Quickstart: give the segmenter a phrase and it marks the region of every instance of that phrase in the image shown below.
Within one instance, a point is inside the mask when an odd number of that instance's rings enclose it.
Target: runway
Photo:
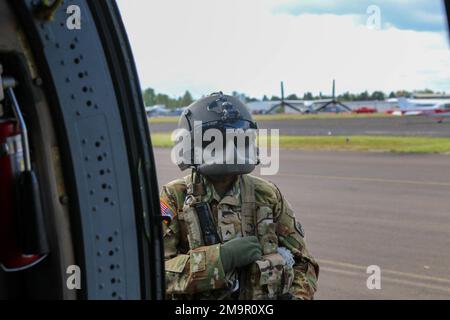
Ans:
[[[450,137],[450,118],[448,118],[442,123],[437,123],[436,118],[418,117],[393,117],[373,118],[353,118],[331,119],[308,119],[294,120],[272,121],[262,121],[258,123],[259,127],[263,129],[279,129],[281,135],[330,135],[369,135],[412,136],[443,137]],[[152,132],[169,132],[176,128],[177,123],[150,123],[150,128]]]
[[[297,217],[305,229],[307,242],[310,250],[319,261],[321,269],[317,299],[450,299],[450,157],[437,155],[400,155],[380,153],[327,152],[282,150],[279,175],[264,177],[277,184],[294,209]],[[182,175],[178,168],[170,162],[170,149],[155,149],[159,184],[163,184]],[[381,268],[381,289],[369,290],[365,284],[369,275],[365,272],[370,264]]]

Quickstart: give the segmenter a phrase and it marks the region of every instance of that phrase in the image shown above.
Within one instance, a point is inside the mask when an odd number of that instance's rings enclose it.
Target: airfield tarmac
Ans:
[[[259,127],[263,129],[280,129],[280,134],[285,135],[305,135],[309,136],[330,134],[347,136],[356,135],[412,136],[443,137],[450,137],[450,118],[446,118],[442,123],[437,123],[437,118],[419,117],[399,117],[393,116],[391,117],[379,117],[369,118],[365,117],[357,118],[310,119],[271,121],[262,121],[258,122]],[[176,127],[177,123],[150,123],[150,128],[152,132],[172,132]]]
[[[450,156],[406,154],[339,152],[284,150],[280,154],[280,170],[278,175],[265,178],[277,184],[296,212],[297,217],[304,227],[309,248],[320,264],[319,290],[315,299],[450,299]],[[170,162],[170,149],[155,149],[155,155],[160,186],[182,175],[178,168]],[[381,290],[369,290],[366,285],[367,276],[366,270],[369,265],[378,265],[381,269]]]

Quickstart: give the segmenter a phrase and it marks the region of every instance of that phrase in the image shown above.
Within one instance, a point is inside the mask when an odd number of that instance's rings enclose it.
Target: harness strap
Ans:
[[[203,183],[201,178],[198,173],[193,170],[191,174],[185,179],[187,187],[187,195],[191,195],[198,199],[199,201],[199,197],[200,197],[205,194],[205,191]]]
[[[242,175],[240,179],[240,185],[242,208],[241,207],[242,225],[242,231],[244,236],[251,236],[256,235],[256,211],[255,190],[253,181],[246,175]]]

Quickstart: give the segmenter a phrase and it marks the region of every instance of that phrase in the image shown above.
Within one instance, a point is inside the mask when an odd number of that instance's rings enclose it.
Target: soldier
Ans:
[[[170,182],[162,188],[160,199],[162,215],[167,218],[163,225],[165,256],[166,291],[168,298],[177,299],[312,299],[317,288],[319,266],[306,248],[303,230],[291,207],[275,185],[267,181],[249,174],[255,168],[255,164],[249,161],[245,163],[225,164],[206,162],[196,164],[192,161],[185,161],[179,164],[181,170],[191,167],[193,173],[183,178]],[[185,129],[194,136],[194,121],[201,121],[202,131],[213,128],[223,132],[230,128],[246,130],[257,129],[256,124],[244,104],[234,97],[226,96],[221,93],[216,93],[199,100],[190,105],[180,118],[179,127]],[[187,156],[194,160],[193,146]]]

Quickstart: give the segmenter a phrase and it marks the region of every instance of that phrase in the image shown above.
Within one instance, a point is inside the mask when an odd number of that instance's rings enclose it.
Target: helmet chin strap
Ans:
[[[237,175],[209,175],[205,177],[212,182],[221,182],[228,179],[228,178],[232,178],[234,180],[239,176]]]
[[[235,182],[239,175],[229,174],[231,175],[202,175],[209,181],[213,184],[216,191],[222,196],[229,190],[231,185]],[[205,189],[201,178],[202,174],[193,166],[191,176],[192,182],[188,188],[188,194],[190,194],[197,198],[200,202],[201,196],[205,194]]]
[[[192,177],[192,182],[195,184],[199,184],[202,182],[201,177],[202,176],[206,177],[209,181],[214,182],[221,182],[228,179],[228,178],[232,178],[234,180],[240,175],[234,174],[215,174],[205,175],[199,172],[196,167],[192,167],[191,175]]]

